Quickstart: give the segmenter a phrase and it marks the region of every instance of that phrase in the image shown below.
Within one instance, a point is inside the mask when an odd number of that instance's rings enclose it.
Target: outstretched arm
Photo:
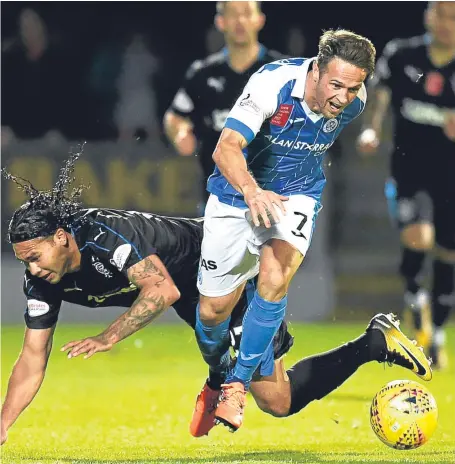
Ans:
[[[44,378],[47,364],[52,347],[52,341],[55,325],[51,328],[45,329],[26,329],[23,346],[22,350],[12,372],[9,382],[6,396],[1,413],[1,445],[7,440],[7,432],[19,416],[31,402],[37,393],[41,385]]]
[[[85,353],[87,358],[98,352],[109,351],[114,344],[124,339],[147,325],[162,314],[163,312],[180,298],[180,293],[160,258],[155,255],[151,255],[129,268],[128,273],[129,280],[140,289],[140,293],[130,309],[120,316],[105,330],[97,336],[70,342],[63,346],[61,351],[68,351],[68,359]]]

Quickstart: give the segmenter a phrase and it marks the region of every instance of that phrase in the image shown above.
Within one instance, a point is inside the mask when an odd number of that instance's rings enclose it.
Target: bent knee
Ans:
[[[409,225],[404,228],[401,233],[401,240],[404,245],[414,250],[421,251],[427,251],[432,249],[434,245],[434,228],[432,224],[428,223],[418,223]]]
[[[286,277],[281,271],[277,270],[269,270],[260,273],[259,278],[258,287],[258,291],[261,297],[269,301],[273,301],[278,298],[282,298],[287,292],[288,283]]]
[[[288,417],[290,409],[290,404],[285,401],[260,401],[256,400],[257,404],[260,409],[264,412],[275,417]]]
[[[202,322],[208,324],[212,323],[216,324],[225,320],[231,313],[238,299],[237,293],[236,291],[228,295],[219,297],[207,297],[201,295],[199,307],[199,317]]]

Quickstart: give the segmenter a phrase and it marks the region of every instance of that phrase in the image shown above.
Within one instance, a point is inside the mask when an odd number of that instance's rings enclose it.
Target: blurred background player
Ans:
[[[391,179],[386,182],[386,194],[389,201],[389,208],[401,231],[402,255],[400,272],[405,284],[404,304],[411,312],[419,343],[430,348],[430,353],[436,366],[443,367],[446,363],[444,325],[454,304],[455,232],[455,184],[453,176],[455,172],[455,2],[430,2],[425,15],[425,23],[428,33],[422,36],[391,41],[385,48],[382,56],[378,62],[375,78],[372,82],[370,108],[365,117],[365,128],[358,139],[360,151],[366,154],[375,152],[380,142],[385,117],[390,103],[395,120],[395,147],[391,160]],[[433,251],[433,273],[430,298],[423,287],[422,273],[426,254]],[[429,315],[430,299],[432,311],[431,324]]]
[[[226,46],[218,52],[192,64],[186,74],[184,82],[164,117],[164,127],[167,136],[180,155],[185,156],[197,154],[203,173],[203,199],[205,204],[209,195],[206,189],[207,180],[214,170],[212,155],[228,114],[233,104],[253,73],[257,71],[263,64],[282,58],[280,54],[265,47],[258,42],[258,35],[265,23],[265,16],[261,11],[260,2],[250,1],[230,1],[228,2],[217,2],[215,21],[216,28],[224,34]]]

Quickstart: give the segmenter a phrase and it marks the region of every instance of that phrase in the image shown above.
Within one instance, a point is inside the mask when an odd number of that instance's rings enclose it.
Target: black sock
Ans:
[[[287,372],[291,386],[291,406],[288,415],[297,413],[313,400],[322,398],[337,388],[346,380],[362,365],[371,361],[384,361],[386,356],[386,344],[384,335],[380,330],[374,329],[368,331],[356,339],[330,351],[303,359],[290,368]]]
[[[435,259],[433,262],[433,275],[432,298],[432,322],[435,327],[442,327],[449,317],[450,311],[453,305],[453,299],[455,284],[455,265],[451,264]]]
[[[424,252],[412,250],[408,248],[403,248],[402,253],[402,260],[400,266],[399,271],[403,278],[405,282],[406,291],[415,294],[419,291],[421,285],[419,277],[422,269],[425,257],[425,253]]]
[[[225,381],[226,375],[215,372],[210,369],[209,370],[209,376],[207,379],[207,383],[209,387],[213,390],[221,390],[221,386]]]

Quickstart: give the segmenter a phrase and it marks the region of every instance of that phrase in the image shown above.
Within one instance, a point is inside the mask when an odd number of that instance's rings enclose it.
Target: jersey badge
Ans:
[[[442,93],[444,85],[444,77],[438,72],[430,72],[426,75],[425,86],[425,91],[428,95],[433,96],[438,96]]]
[[[281,104],[278,109],[274,116],[271,119],[270,123],[279,127],[284,127],[288,121],[292,112],[294,105],[290,104]]]
[[[323,126],[323,132],[328,133],[332,132],[338,127],[339,123],[340,122],[336,119],[335,118],[327,120]]]
[[[104,266],[102,262],[101,262],[94,256],[92,256],[92,266],[101,274],[105,277],[108,278],[112,278],[113,276],[112,272],[111,272]]]

